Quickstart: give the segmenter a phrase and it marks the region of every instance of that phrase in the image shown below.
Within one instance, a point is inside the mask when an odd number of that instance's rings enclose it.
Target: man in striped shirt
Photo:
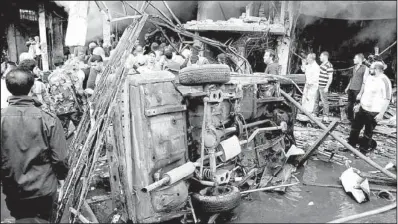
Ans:
[[[363,137],[364,140],[360,143],[360,151],[364,154],[368,153],[372,140],[373,131],[375,128],[378,122],[382,120],[385,112],[388,108],[392,93],[391,83],[387,76],[383,73],[384,65],[380,62],[373,62],[369,70],[371,74],[365,78],[357,98],[360,102],[359,109],[355,116],[351,126],[351,130],[348,143],[355,147],[358,142],[361,129],[365,126]]]
[[[329,107],[328,100],[328,91],[332,81],[333,77],[333,67],[331,63],[329,61],[329,53],[325,51],[320,54],[320,61],[323,63],[320,65],[319,86],[315,104],[315,112],[317,115],[319,108],[319,98],[321,99],[323,106],[323,120],[327,122],[328,120]]]

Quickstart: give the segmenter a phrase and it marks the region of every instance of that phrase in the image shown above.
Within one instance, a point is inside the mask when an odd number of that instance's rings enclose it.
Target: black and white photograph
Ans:
[[[43,0],[0,0],[1,56],[1,163],[0,178],[1,223],[180,223],[185,224],[258,223],[397,223],[397,1],[65,1]]]

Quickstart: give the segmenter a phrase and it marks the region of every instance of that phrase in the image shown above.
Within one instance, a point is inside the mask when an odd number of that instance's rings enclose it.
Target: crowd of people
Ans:
[[[64,57],[56,57],[51,60],[55,68],[49,72],[43,72],[40,42],[39,37],[31,38],[27,43],[28,51],[21,53],[18,63],[5,59],[1,65],[1,102],[2,114],[1,119],[2,129],[1,156],[2,160],[1,175],[3,192],[6,196],[6,204],[13,217],[20,221],[26,218],[38,218],[42,220],[49,220],[52,206],[56,200],[57,190],[62,183],[68,172],[69,168],[67,162],[67,140],[70,135],[69,127],[71,122],[76,128],[79,124],[83,113],[91,108],[91,100],[107,61],[115,52],[117,40],[107,45],[100,40],[90,43],[86,46],[77,46],[72,49],[64,48]],[[131,75],[153,71],[168,70],[176,75],[181,68],[209,64],[209,60],[200,54],[203,48],[200,42],[195,41],[192,45],[177,41],[172,37],[168,40],[161,34],[160,30],[148,30],[143,44],[136,40],[134,48],[124,64]],[[219,54],[216,63],[229,65],[226,54]],[[181,49],[181,54],[177,53],[177,49]],[[43,206],[33,206],[39,203]]]
[[[375,148],[375,142],[372,138],[373,132],[378,122],[382,120],[390,102],[392,95],[392,87],[391,82],[384,72],[386,65],[381,61],[375,61],[368,66],[364,64],[365,60],[363,53],[355,54],[353,61],[355,66],[353,68],[349,83],[344,91],[348,96],[348,101],[346,106],[347,120],[342,122],[351,123],[351,131],[347,142],[354,147],[359,146],[359,150],[365,155]],[[329,88],[333,79],[333,66],[329,61],[329,53],[325,51],[320,54],[319,58],[322,63],[319,66],[316,60],[316,55],[313,53],[308,54],[302,65],[301,69],[305,72],[306,81],[302,98],[302,107],[316,118],[319,112],[319,100],[320,98],[323,106],[323,120],[328,121],[329,110],[328,99]],[[360,139],[360,132],[365,127],[363,135]],[[342,149],[342,151],[348,151],[348,149]]]
[[[77,127],[84,112],[91,107],[91,100],[109,58],[116,52],[117,40],[105,45],[100,39],[85,46],[79,46],[68,52],[66,56],[52,59],[55,69],[49,73],[42,72],[42,55],[39,37],[30,38],[27,44],[29,50],[20,55],[18,64],[5,59],[1,66],[1,104],[2,110],[1,122],[2,128],[1,156],[2,160],[1,175],[2,185],[8,209],[17,220],[35,217],[45,220],[49,220],[57,189],[67,175],[69,168],[67,162],[68,153],[66,140],[69,135],[69,126],[71,122]],[[363,64],[364,58],[363,54],[357,54],[354,58],[355,67],[346,91],[348,95],[348,118],[351,122],[351,131],[348,141],[354,148],[359,142],[362,154],[368,153],[372,140],[372,133],[378,121],[382,119],[391,98],[391,81],[383,74],[384,66],[381,62],[375,62],[369,67]],[[201,43],[195,40],[191,46],[173,37],[166,38],[159,29],[150,30],[145,35],[143,44],[136,40],[134,48],[127,58],[124,65],[130,75],[165,70],[177,74],[179,70],[186,67],[210,64],[210,60],[202,55],[203,47]],[[308,54],[301,68],[305,73],[306,81],[301,104],[307,112],[316,115],[319,111],[318,102],[320,98],[323,105],[323,118],[327,122],[329,112],[328,101],[328,93],[333,77],[333,66],[329,61],[329,52],[322,52],[319,57],[321,64],[316,63],[316,54]],[[264,62],[267,66],[265,74],[280,75],[280,68],[275,51],[269,49],[264,52]],[[232,71],[234,70],[226,54],[218,54],[215,63],[228,65]],[[365,131],[361,143],[359,139],[359,134],[364,125]],[[43,206],[33,206],[39,203]]]
[[[382,120],[390,102],[392,95],[392,85],[390,79],[383,73],[387,66],[381,61],[375,61],[372,63],[365,63],[366,59],[362,53],[358,53],[353,57],[354,67],[350,76],[350,80],[344,92],[348,95],[348,101],[346,107],[347,119],[342,122],[351,124],[351,131],[347,142],[354,147],[359,146],[359,150],[365,155],[375,148],[375,142],[372,138],[373,132],[378,122]],[[328,123],[329,111],[328,93],[332,83],[334,70],[332,65],[329,60],[329,53],[326,50],[319,55],[320,65],[316,62],[316,53],[309,53],[302,63],[301,69],[305,74],[306,80],[301,103],[304,110],[314,117],[319,117],[320,112],[319,101],[321,101],[323,110],[322,113],[322,120]],[[265,74],[280,75],[280,66],[277,61],[277,56],[274,50],[267,49],[264,54],[264,62],[267,66],[264,72]],[[365,127],[363,135],[360,139],[360,132]],[[348,149],[342,149],[342,151],[348,151]]]
[[[180,69],[192,66],[210,64],[210,60],[199,53],[204,50],[202,44],[198,41],[194,41],[193,45],[185,44],[180,41],[176,41],[174,37],[172,37],[168,40],[162,35],[160,29],[153,30],[149,29],[144,38],[144,44],[142,45],[137,42],[132,52],[126,61],[125,67],[129,69],[129,74],[142,73],[149,71],[155,71],[166,70],[171,72],[177,74]],[[226,64],[232,69],[232,67],[225,58],[227,58],[225,54],[219,54],[215,63]]]

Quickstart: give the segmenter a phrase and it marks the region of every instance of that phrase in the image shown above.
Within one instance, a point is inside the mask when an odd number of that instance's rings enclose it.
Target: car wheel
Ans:
[[[217,83],[221,84],[226,83],[230,80],[230,70],[227,65],[217,64],[206,64],[208,65],[195,66],[183,68],[183,69],[179,71],[179,83],[182,85],[197,85],[211,83]]]
[[[218,213],[227,211],[231,210],[235,208],[240,204],[241,198],[240,192],[238,188],[234,186],[228,186],[208,187],[204,188],[198,193],[194,193],[192,197],[194,205],[204,212],[209,213]]]

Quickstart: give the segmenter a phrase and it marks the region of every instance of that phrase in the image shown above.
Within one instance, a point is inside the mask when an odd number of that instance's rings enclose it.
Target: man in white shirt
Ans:
[[[363,137],[363,140],[360,144],[360,151],[364,154],[368,153],[372,142],[373,131],[379,121],[383,119],[384,114],[388,107],[391,98],[392,92],[391,82],[390,81],[383,71],[385,66],[380,62],[373,62],[369,70],[370,75],[364,79],[361,90],[356,99],[360,100],[359,109],[355,116],[351,126],[351,130],[348,143],[354,147],[359,143],[359,136],[361,129],[365,126]]]
[[[300,67],[305,73],[306,81],[303,93],[302,100],[302,105],[305,110],[309,113],[313,114],[315,116],[313,113],[315,108],[315,102],[316,100],[319,83],[320,68],[318,64],[317,64],[315,60],[316,56],[314,53],[307,54],[307,58],[304,62],[303,60],[304,64]]]
[[[35,58],[37,65],[41,70],[42,68],[42,53],[40,40],[39,36],[36,36],[34,37],[35,41],[35,54],[36,54]]]

